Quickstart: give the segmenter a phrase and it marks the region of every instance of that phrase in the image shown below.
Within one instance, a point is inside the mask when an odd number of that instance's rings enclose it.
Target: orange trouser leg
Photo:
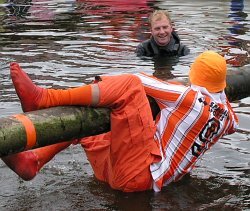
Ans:
[[[98,179],[102,181],[110,183],[109,182],[109,174],[112,174],[112,170],[110,168],[110,132],[106,133],[81,139],[79,143],[81,144],[84,149],[88,159],[89,160],[96,177]]]
[[[96,177],[101,180],[107,182],[112,188],[128,192],[139,191],[143,191],[151,188],[152,179],[149,167],[155,158],[155,151],[159,151],[153,138],[155,131],[155,126],[150,109],[149,103],[142,85],[140,79],[132,75],[123,75],[121,76],[112,76],[106,77],[100,82],[98,84],[100,92],[100,100],[98,105],[103,107],[107,106],[112,109],[111,116],[111,132],[104,134],[84,139],[80,141],[93,168]]]

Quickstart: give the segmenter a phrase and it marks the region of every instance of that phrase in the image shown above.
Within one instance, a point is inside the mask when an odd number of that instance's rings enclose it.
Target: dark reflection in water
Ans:
[[[106,74],[134,73],[142,71],[163,79],[177,78],[186,80],[190,65],[198,53],[208,49],[216,50],[223,53],[227,59],[229,71],[249,70],[249,22],[250,6],[248,1],[241,0],[209,1],[194,1],[174,0],[170,1],[156,0],[123,1],[119,0],[81,0],[77,1],[73,0],[64,1],[54,0],[49,1],[41,0],[21,0],[5,1],[1,0],[0,7],[0,117],[21,112],[20,105],[9,77],[9,62],[14,61],[19,62],[37,84],[49,88],[74,87],[91,81],[95,75]],[[249,121],[250,109],[250,99],[246,98],[232,104],[240,119],[240,127],[238,132],[223,139],[197,164],[197,168],[188,176],[181,181],[164,188],[162,192],[156,193],[151,191],[127,194],[112,190],[105,184],[98,182],[93,176],[91,168],[80,146],[73,146],[56,156],[51,162],[47,164],[36,178],[29,182],[22,181],[9,169],[1,161],[0,166],[0,179],[1,183],[0,200],[0,210],[139,210],[247,210],[250,206],[249,198],[250,176],[250,141],[249,137],[250,131]],[[139,42],[148,38],[150,34],[147,19],[149,13],[155,9],[169,9],[176,29],[183,43],[191,49],[191,54],[184,57],[167,59],[163,58],[143,59],[135,57],[134,51]]]
[[[242,66],[249,63],[249,38],[245,40],[244,38],[247,38],[246,34],[249,29],[248,24],[249,26],[248,19],[248,15],[244,10],[244,5],[245,1],[243,0],[232,0],[230,6],[230,11],[228,15],[229,19],[227,22],[229,25],[228,29],[230,33],[229,35],[225,36],[225,37],[228,41],[229,45],[224,50],[224,52],[226,52],[228,60],[228,64],[230,64],[233,66],[237,67]]]
[[[21,3],[23,4],[18,4],[18,1],[16,1],[12,0],[14,1],[9,1],[9,4],[5,7],[9,10],[8,14],[11,16],[20,17],[25,17],[27,14],[32,4],[32,0],[22,1]]]
[[[232,18],[233,24],[232,26],[228,28],[232,34],[237,35],[245,34],[247,27],[247,22],[244,22],[246,19],[248,15],[244,11],[244,0],[232,0],[230,10],[231,8],[231,13],[229,13],[228,18],[229,16],[231,20]]]
[[[164,80],[173,79],[175,78],[175,76],[172,72],[173,67],[179,62],[179,57],[172,57],[167,59],[163,57],[155,57],[157,58],[153,58],[154,66],[154,70],[153,75],[156,77]]]

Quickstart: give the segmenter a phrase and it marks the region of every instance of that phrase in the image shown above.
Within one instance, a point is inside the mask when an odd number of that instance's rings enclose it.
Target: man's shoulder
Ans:
[[[173,38],[174,38],[176,43],[179,47],[178,48],[178,55],[180,56],[184,56],[189,54],[190,53],[190,49],[185,45],[181,42],[181,40],[177,32],[175,31],[173,31],[172,34]]]
[[[188,55],[190,53],[190,49],[185,45],[180,43],[179,51],[179,55],[182,56]]]
[[[151,45],[151,41],[152,40],[148,39],[144,41],[140,43],[139,43],[136,49],[136,52],[137,56],[149,56]]]

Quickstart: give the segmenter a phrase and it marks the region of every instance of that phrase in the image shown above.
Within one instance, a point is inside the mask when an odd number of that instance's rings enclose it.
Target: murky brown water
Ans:
[[[207,49],[211,49],[224,52],[229,60],[228,65],[230,71],[249,69],[249,55],[250,37],[249,26],[250,2],[245,0],[231,0],[215,1],[195,0],[191,1],[181,0],[166,1],[162,0],[136,0],[98,0],[79,1],[69,0],[32,0],[14,1],[0,0],[0,117],[21,112],[20,104],[12,86],[9,75],[9,62],[14,61],[19,62],[37,84],[47,87],[71,87],[90,82],[95,74],[117,74],[125,72],[136,72],[143,71],[165,79],[170,73],[177,77],[186,78],[189,66],[198,54]],[[240,131],[223,139],[198,163],[196,168],[189,177],[184,178],[181,182],[165,187],[161,193],[148,192],[127,194],[112,190],[106,185],[95,180],[90,166],[80,146],[71,147],[58,155],[48,164],[34,180],[27,182],[21,180],[0,161],[0,210],[152,210],[245,210],[250,209],[250,124],[250,98],[246,98],[240,101],[232,103],[240,119]],[[149,60],[142,60],[136,57],[134,51],[139,42],[149,37],[147,20],[147,16],[154,9],[168,9],[171,13],[176,28],[182,40],[191,50],[191,55],[164,64]]]

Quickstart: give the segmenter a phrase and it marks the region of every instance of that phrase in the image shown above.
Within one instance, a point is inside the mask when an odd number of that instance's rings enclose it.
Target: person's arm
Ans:
[[[178,52],[179,55],[182,56],[188,55],[190,53],[190,49],[185,45],[181,44],[180,45]]]
[[[232,116],[234,121],[232,123],[230,128],[224,133],[228,134],[228,135],[233,133],[238,129],[239,125],[239,121],[237,116],[230,104],[230,103],[227,99],[227,106],[229,110],[229,112],[230,112]]]
[[[137,46],[136,50],[136,54],[138,57],[145,56],[145,50],[142,43],[141,43]]]
[[[147,95],[159,100],[162,100],[167,102],[174,103],[179,97],[182,92],[187,89],[187,87],[170,83],[169,83],[143,73],[138,73],[140,74],[136,74],[140,79],[141,80],[144,87],[144,89]]]

